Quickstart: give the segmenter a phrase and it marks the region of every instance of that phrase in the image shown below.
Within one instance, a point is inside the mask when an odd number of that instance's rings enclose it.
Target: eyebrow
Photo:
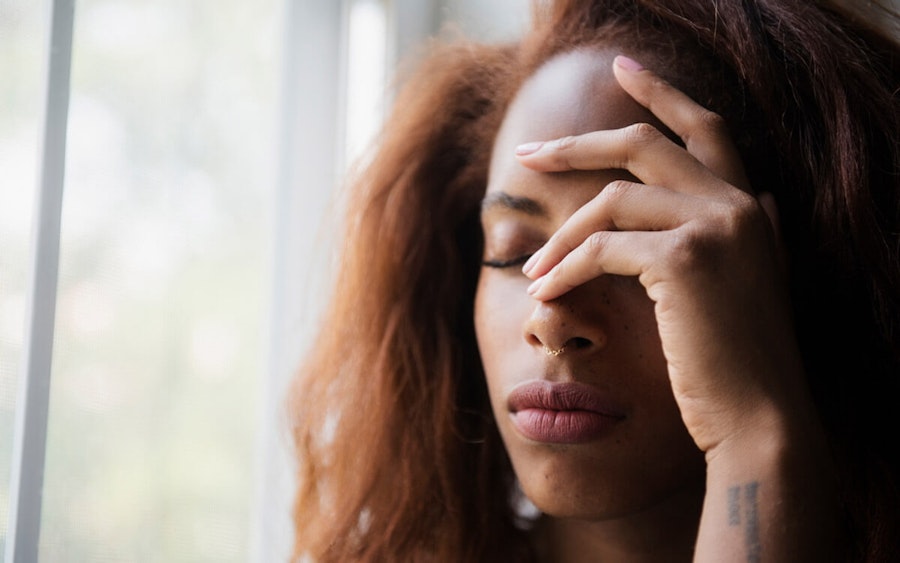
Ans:
[[[528,215],[537,216],[546,215],[546,211],[542,205],[534,199],[518,196],[514,196],[505,192],[491,192],[482,200],[481,209],[482,213],[488,210],[499,207],[505,209],[524,213]]]

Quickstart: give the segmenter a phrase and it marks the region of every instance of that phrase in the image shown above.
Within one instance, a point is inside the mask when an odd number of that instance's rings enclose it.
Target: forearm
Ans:
[[[695,555],[696,562],[770,562],[841,561],[842,539],[838,524],[838,505],[833,466],[819,426],[814,422],[793,420],[789,425],[778,422],[762,428],[754,428],[714,452],[708,452],[707,487]]]

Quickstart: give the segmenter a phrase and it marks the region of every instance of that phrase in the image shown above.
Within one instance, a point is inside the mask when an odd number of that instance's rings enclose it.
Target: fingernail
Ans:
[[[624,55],[620,55],[615,58],[615,64],[627,71],[636,72],[643,70],[644,67],[636,61]]]
[[[544,280],[543,276],[535,281],[528,287],[527,292],[530,295],[535,295],[540,289]]]
[[[516,155],[520,155],[521,156],[531,154],[539,150],[543,146],[544,142],[530,142],[528,143],[522,144],[516,147],[515,151]]]
[[[540,250],[538,250],[527,260],[523,266],[522,270],[523,274],[527,275],[535,266],[539,259],[540,254]]]

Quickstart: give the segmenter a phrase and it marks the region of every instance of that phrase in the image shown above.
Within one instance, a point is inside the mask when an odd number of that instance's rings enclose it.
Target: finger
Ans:
[[[599,231],[657,231],[674,229],[698,214],[703,214],[703,209],[697,209],[701,202],[696,198],[684,195],[662,187],[619,180],[607,185],[600,193],[570,216],[545,244],[523,267],[523,271],[528,277],[535,279],[543,275],[563,260],[565,256],[581,245],[593,233]]]
[[[668,236],[666,232],[614,231],[598,231],[589,236],[552,269],[533,283],[527,290],[533,298],[543,301],[554,299],[587,282],[604,274],[610,274],[626,276],[640,276],[647,268],[660,245],[660,237]]]
[[[722,182],[712,182],[707,180],[719,180],[704,165],[650,124],[638,123],[621,129],[596,131],[576,136],[572,136],[542,143],[531,143],[517,147],[517,157],[522,164],[532,169],[543,172],[619,169],[626,170],[646,184],[654,184],[689,193],[709,191]]]
[[[749,192],[749,184],[737,149],[733,142],[724,119],[720,115],[705,108],[655,74],[628,57],[618,56],[614,60],[613,71],[621,87],[639,103],[647,108],[678,136],[683,140],[689,153],[693,155],[717,176],[731,184]]]

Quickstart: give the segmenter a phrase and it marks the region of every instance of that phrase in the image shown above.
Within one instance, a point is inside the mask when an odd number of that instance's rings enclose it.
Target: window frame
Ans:
[[[45,86],[43,137],[28,288],[23,367],[19,381],[14,427],[5,560],[11,562],[37,561],[40,530],[43,486],[58,277],[61,215],[64,184],[75,0],[53,0],[50,6],[50,29]]]

